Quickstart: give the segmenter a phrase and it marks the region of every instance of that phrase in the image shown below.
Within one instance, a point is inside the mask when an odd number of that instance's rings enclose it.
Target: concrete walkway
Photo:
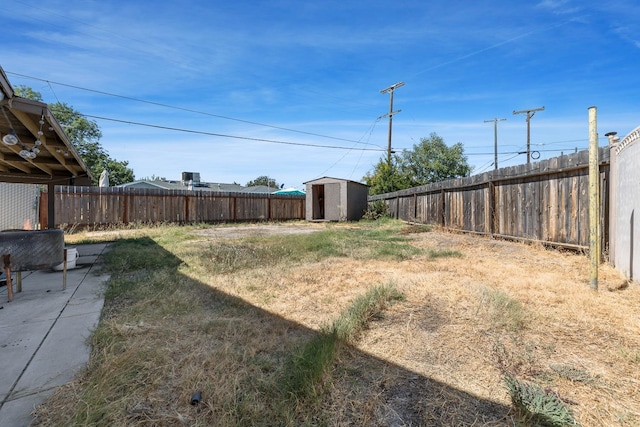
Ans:
[[[104,285],[109,276],[98,275],[100,258],[108,248],[108,244],[75,245],[78,251],[77,268],[68,270],[66,290],[62,290],[63,273],[51,271],[22,272],[23,292],[14,294],[14,301],[7,303],[7,286],[0,287],[0,426],[22,427],[30,425],[32,418],[31,411],[59,386],[68,382],[86,365],[90,354],[90,343],[88,339],[98,323],[103,304]]]

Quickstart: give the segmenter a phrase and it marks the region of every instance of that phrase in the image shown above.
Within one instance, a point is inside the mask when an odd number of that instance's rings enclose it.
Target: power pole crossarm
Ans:
[[[543,105],[543,107],[532,109],[516,111],[514,109],[513,113],[514,115],[518,114],[522,114],[526,113],[527,131],[527,164],[531,163],[530,162],[530,119],[534,116],[536,111],[542,111],[546,108]]]
[[[495,118],[491,120],[486,120],[484,121],[485,123],[492,122],[494,123],[494,169],[498,170],[498,148],[497,129],[497,125],[498,121],[506,121],[506,118],[500,118],[502,119]]]
[[[380,118],[384,117],[388,115],[389,119],[388,142],[387,157],[387,161],[390,166],[391,164],[391,156],[392,150],[391,146],[392,136],[392,123],[393,115],[400,112],[402,110],[393,111],[393,98],[395,89],[396,89],[405,85],[405,82],[399,82],[379,91],[383,94],[386,93],[390,93],[390,102],[389,113],[379,117]]]

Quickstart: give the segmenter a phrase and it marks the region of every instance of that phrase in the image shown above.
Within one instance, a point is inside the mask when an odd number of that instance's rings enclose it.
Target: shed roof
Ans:
[[[90,184],[90,175],[85,164],[46,104],[17,96],[1,66],[0,69],[0,138],[10,135],[17,137],[17,143],[13,146],[0,141],[0,181],[19,183]],[[34,158],[23,157],[20,152],[37,152]],[[36,145],[36,140],[40,140],[40,145]],[[10,136],[6,141],[12,141]]]
[[[303,183],[304,185],[320,181],[332,180],[336,181],[349,182],[357,184],[368,187],[368,185],[360,182],[347,179],[338,178],[326,176],[318,178],[317,178]]]

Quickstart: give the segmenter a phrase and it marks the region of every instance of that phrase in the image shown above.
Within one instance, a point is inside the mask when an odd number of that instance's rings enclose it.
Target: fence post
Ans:
[[[190,211],[189,207],[190,199],[189,195],[185,195],[184,200],[185,206],[184,219],[184,223],[189,223],[190,221]]]
[[[597,118],[597,111],[596,107],[590,107],[589,110],[589,217],[590,241],[589,245],[590,261],[590,287],[596,291],[598,288],[598,268],[600,257],[600,249],[598,228],[599,222],[599,174],[598,151]]]
[[[489,213],[488,211],[489,219],[489,233],[492,237],[495,232],[495,185],[492,180],[488,180],[488,186],[487,190],[489,193],[488,195],[489,199]]]
[[[446,216],[445,209],[446,205],[445,198],[445,192],[443,188],[441,191],[441,226],[444,227],[446,226]]]
[[[233,218],[233,222],[237,222],[237,198],[236,196],[232,196],[232,202],[233,212],[232,214]]]
[[[123,196],[123,222],[124,224],[128,224],[129,220],[129,208],[130,202],[129,197],[130,199],[130,194],[127,190]]]

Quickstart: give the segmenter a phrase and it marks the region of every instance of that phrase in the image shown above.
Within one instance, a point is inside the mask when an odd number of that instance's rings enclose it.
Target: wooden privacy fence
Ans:
[[[272,220],[292,220],[305,218],[305,196],[293,195],[276,195],[252,193],[143,189],[116,187],[100,187],[56,186],[55,197],[55,218],[56,226],[91,226],[136,223],[158,223],[229,222]],[[43,193],[40,202],[40,224],[47,224],[47,193]]]
[[[381,199],[388,205],[391,216],[407,221],[435,224],[451,229],[515,239],[538,241],[576,249],[589,249],[588,192],[589,164],[588,150],[533,163],[504,168],[481,174],[369,197],[369,203]],[[608,238],[608,203],[609,147],[603,147],[599,149],[600,205],[601,248],[607,248]]]

